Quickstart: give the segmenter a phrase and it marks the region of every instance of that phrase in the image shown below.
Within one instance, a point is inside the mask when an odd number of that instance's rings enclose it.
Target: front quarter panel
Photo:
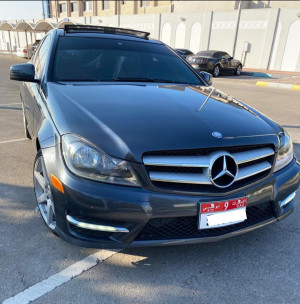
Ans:
[[[36,97],[35,119],[34,132],[34,136],[36,144],[36,150],[40,148],[43,149],[54,146],[60,142],[59,134],[48,110],[46,98],[42,92],[37,92]]]

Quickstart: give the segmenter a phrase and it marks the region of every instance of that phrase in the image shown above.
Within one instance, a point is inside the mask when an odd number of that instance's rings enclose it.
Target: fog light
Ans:
[[[107,232],[117,232],[128,233],[129,231],[129,230],[123,227],[118,227],[103,225],[93,224],[76,220],[76,219],[69,215],[67,215],[66,218],[69,223],[71,223],[71,224],[84,229],[100,231]]]
[[[286,198],[282,201],[280,203],[280,207],[283,207],[293,200],[296,195],[296,192],[295,192],[291,194]]]

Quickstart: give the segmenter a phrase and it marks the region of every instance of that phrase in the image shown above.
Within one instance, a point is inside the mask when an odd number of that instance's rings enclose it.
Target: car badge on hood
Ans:
[[[222,138],[223,136],[221,133],[217,132],[212,132],[212,136],[216,138]]]

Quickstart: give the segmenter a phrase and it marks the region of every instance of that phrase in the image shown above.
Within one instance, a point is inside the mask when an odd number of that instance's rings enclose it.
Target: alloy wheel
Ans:
[[[242,67],[239,65],[237,68],[236,74],[239,75],[241,74]]]
[[[36,160],[34,168],[34,188],[37,201],[39,209],[44,220],[46,224],[51,230],[55,230],[56,226],[55,212],[54,207],[53,200],[51,192],[50,183],[46,172],[44,160],[41,154]]]
[[[219,66],[217,66],[219,65],[215,66],[213,73],[213,74],[215,77],[219,76],[220,70]]]

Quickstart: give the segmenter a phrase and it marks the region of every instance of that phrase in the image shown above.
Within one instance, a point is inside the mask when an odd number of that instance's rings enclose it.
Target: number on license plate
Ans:
[[[247,201],[247,197],[242,197],[244,198],[240,198],[232,200],[216,202],[201,203],[200,208],[199,221],[198,228],[201,229],[217,228],[242,222],[247,219],[246,210]]]

